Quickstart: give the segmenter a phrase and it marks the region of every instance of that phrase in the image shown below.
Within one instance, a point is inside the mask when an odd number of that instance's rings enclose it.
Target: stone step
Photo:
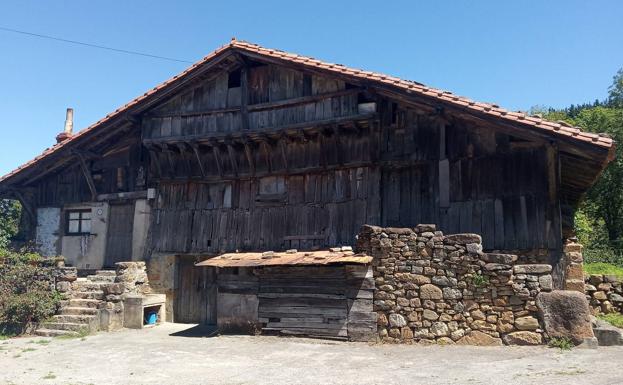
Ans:
[[[70,307],[86,308],[90,308],[97,309],[102,301],[98,299],[91,299],[73,298],[75,299],[70,299],[69,304]]]
[[[98,309],[94,307],[76,307],[69,306],[61,308],[60,315],[97,315],[98,313]]]
[[[113,283],[115,280],[116,276],[102,275],[90,275],[86,278],[91,282],[96,282]]]
[[[53,321],[59,323],[71,323],[89,325],[96,320],[97,316],[95,315],[86,315],[64,314],[59,315],[54,315],[52,318]]]
[[[70,336],[76,336],[80,335],[77,332],[68,330],[48,329],[44,328],[40,328],[40,329],[35,330],[35,334],[42,337],[49,337]]]
[[[116,271],[114,270],[97,270],[96,273],[96,275],[101,276],[116,276]]]
[[[75,299],[94,299],[101,300],[105,297],[103,291],[99,290],[94,290],[92,291],[75,291],[71,293],[72,297]]]
[[[87,282],[72,283],[72,289],[75,291],[80,291],[101,290],[102,286],[110,284],[110,282],[104,282],[100,281],[98,282],[87,281]]]
[[[79,323],[61,322],[46,322],[42,324],[45,329],[60,330],[79,332],[85,330],[89,330],[89,326],[84,324]]]

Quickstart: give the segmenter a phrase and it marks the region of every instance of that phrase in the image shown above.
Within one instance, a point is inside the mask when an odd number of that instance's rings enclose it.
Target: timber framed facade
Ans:
[[[387,227],[410,227],[429,222],[446,233],[481,233],[484,250],[512,251],[527,261],[559,265],[564,238],[572,234],[573,214],[581,198],[613,157],[614,143],[610,138],[477,102],[416,83],[233,40],[187,70],[122,107],[90,127],[65,139],[32,161],[0,179],[0,195],[23,202],[22,235],[36,241],[44,255],[61,255],[80,269],[99,269],[127,259],[153,261],[152,286],[170,294],[169,313],[181,319],[198,320],[173,302],[187,295],[181,288],[202,285],[208,293],[217,284],[211,273],[196,273],[187,263],[234,251],[315,250],[355,244],[357,231],[365,224]],[[69,232],[70,213],[90,213],[89,232]],[[555,282],[561,283],[565,272],[559,271]],[[205,306],[189,301],[188,307]]]

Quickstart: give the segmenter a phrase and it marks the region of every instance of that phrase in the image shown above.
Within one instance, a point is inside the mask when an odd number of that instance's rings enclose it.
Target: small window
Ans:
[[[285,178],[280,176],[278,177],[274,177],[264,177],[259,179],[259,189],[258,193],[256,197],[256,202],[263,202],[269,204],[279,203],[284,202],[287,198],[287,188]]]
[[[67,216],[66,235],[74,235],[91,234],[91,209],[83,209],[81,210],[71,210],[67,211]]]

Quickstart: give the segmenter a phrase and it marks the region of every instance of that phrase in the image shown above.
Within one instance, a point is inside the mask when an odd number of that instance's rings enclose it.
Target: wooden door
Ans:
[[[105,267],[114,267],[115,262],[132,261],[132,239],[134,215],[134,202],[127,204],[115,204],[110,206],[109,211],[109,220],[107,234],[106,250]]]
[[[216,272],[215,268],[209,267],[194,267],[195,259],[180,257],[178,263],[177,288],[175,298],[175,303],[174,322],[183,323],[193,323],[207,325],[216,325],[216,301],[217,295],[216,276]]]
[[[263,329],[267,331],[278,331],[283,333],[319,336],[347,337],[347,327],[348,305],[345,269],[341,266],[320,267],[310,266],[301,267],[291,266],[265,267],[257,272],[260,276],[258,316],[260,320],[264,325]]]

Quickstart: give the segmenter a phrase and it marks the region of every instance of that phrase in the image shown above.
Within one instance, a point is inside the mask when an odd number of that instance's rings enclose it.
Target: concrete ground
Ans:
[[[150,384],[358,384],[501,384],[505,385],[520,384],[601,384],[623,384],[623,347],[603,347],[591,350],[576,349],[564,352],[544,347],[494,347],[374,345],[295,338],[236,336],[205,338],[183,336],[190,325],[166,324],[146,330],[127,330],[111,333],[101,333],[81,339],[22,338],[0,341],[0,384]]]

